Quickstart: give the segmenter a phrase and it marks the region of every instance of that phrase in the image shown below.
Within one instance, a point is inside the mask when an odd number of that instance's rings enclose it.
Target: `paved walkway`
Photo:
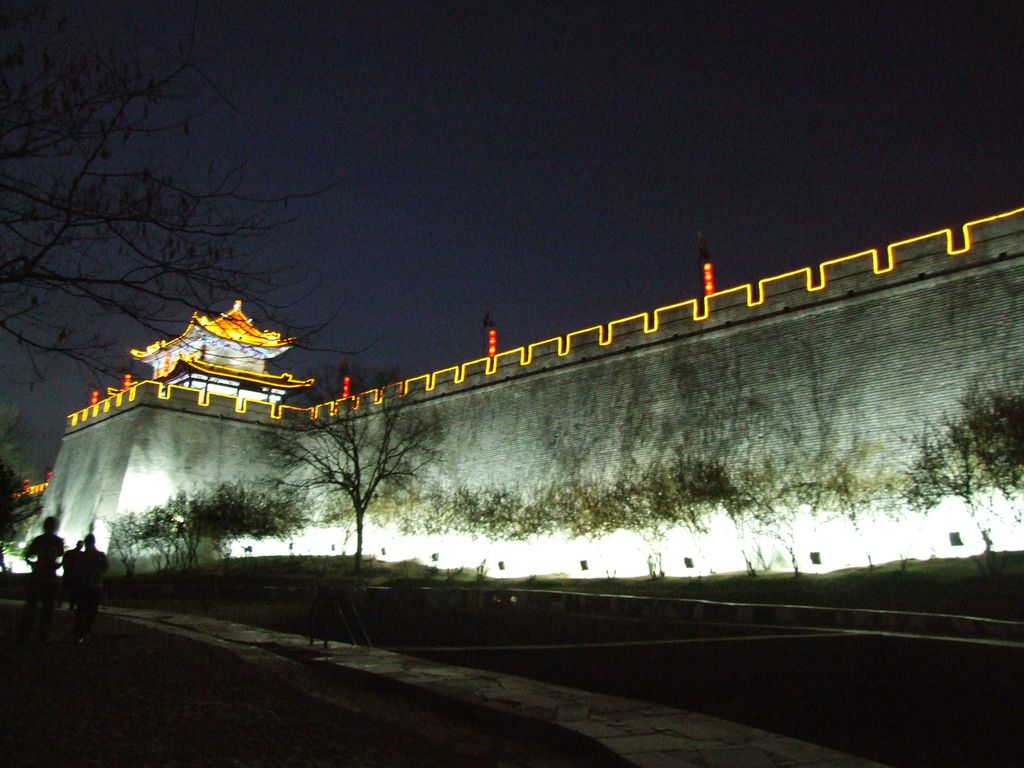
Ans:
[[[51,768],[55,766],[243,766],[247,768],[278,768],[283,765],[365,768],[586,768],[609,765],[578,754],[563,741],[526,737],[414,696],[402,695],[367,675],[365,680],[330,674],[330,670],[298,662],[256,646],[219,639],[209,624],[199,632],[187,628],[187,620],[176,624],[115,618],[110,611],[100,614],[92,641],[82,645],[71,642],[71,614],[59,612],[50,643],[12,644],[21,604],[0,600],[0,750],[4,766],[15,768]]]
[[[195,638],[229,649],[249,661],[278,671],[296,657],[326,669],[369,675],[402,688],[466,705],[468,711],[493,715],[545,734],[571,740],[579,753],[591,752],[586,764],[600,762],[600,753],[613,758],[612,763],[650,768],[867,768],[879,764],[796,740],[707,716],[647,703],[582,691],[492,672],[453,667],[377,649],[338,644],[310,646],[305,637],[193,616],[176,615],[152,610],[109,609],[108,614]]]

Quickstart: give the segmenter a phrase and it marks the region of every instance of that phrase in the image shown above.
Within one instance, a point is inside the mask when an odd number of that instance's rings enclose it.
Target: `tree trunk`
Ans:
[[[990,530],[979,526],[980,531],[985,545],[984,555],[986,575],[990,577],[994,577],[998,575],[1000,568],[1000,563],[997,554],[993,548],[993,542],[990,534]]]
[[[356,537],[357,535],[354,571],[357,575],[361,572],[363,543],[363,532],[364,514],[365,510],[356,510]]]

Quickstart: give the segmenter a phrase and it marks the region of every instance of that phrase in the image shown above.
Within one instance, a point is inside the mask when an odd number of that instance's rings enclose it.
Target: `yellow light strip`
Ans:
[[[535,350],[540,347],[553,343],[557,346],[559,355],[562,355],[561,351],[564,344],[562,337],[555,337],[538,342],[531,343],[522,354],[522,365],[525,366],[532,364]]]
[[[885,250],[886,259],[883,264],[879,249],[871,249],[821,262],[814,268],[804,267],[758,280],[756,292],[749,282],[704,296],[702,302],[691,299],[614,320],[605,325],[593,326],[502,352],[491,358],[480,358],[396,382],[400,396],[417,389],[415,385],[422,383],[424,392],[436,390],[439,380],[449,377],[454,385],[463,383],[471,366],[484,364],[486,376],[493,375],[501,366],[515,363],[522,367],[530,366],[545,347],[553,347],[558,358],[571,354],[574,345],[587,345],[586,336],[595,336],[598,346],[610,346],[614,341],[618,326],[637,325],[642,319],[644,335],[657,332],[667,324],[683,319],[701,323],[713,314],[715,305],[731,294],[741,294],[746,307],[756,307],[764,304],[771,295],[774,284],[789,280],[801,284],[808,293],[822,291],[828,286],[830,271],[841,265],[870,261],[871,273],[878,275],[893,271],[897,265],[898,250],[904,246],[938,237],[945,237],[947,254],[955,257],[971,250],[974,229],[987,223],[1024,214],[1024,207],[964,223],[962,228],[963,247],[954,246],[952,230],[948,228],[891,243]],[[284,409],[306,412],[311,418],[318,418],[323,405],[327,405],[330,416],[338,414],[340,399],[306,409],[278,405],[279,414],[271,417],[279,418]],[[374,389],[348,398],[354,411],[359,409],[367,397],[375,405],[383,401],[383,389]],[[74,426],[99,413],[99,404],[69,414],[70,426]],[[158,397],[169,400],[170,392],[164,393],[161,382],[146,381],[136,383],[128,390],[130,402],[135,400],[135,391],[141,385],[158,385]],[[146,354],[161,348],[161,341],[147,348]],[[117,393],[115,406],[121,406],[121,393]],[[303,385],[305,380],[294,380]],[[106,411],[112,406],[104,404]]]
[[[681,318],[665,319],[675,313],[698,323],[708,319],[714,311],[714,305],[730,294],[743,294],[743,304],[750,308],[763,305],[771,295],[773,284],[796,278],[808,293],[822,291],[829,285],[829,271],[840,265],[870,261],[871,272],[878,276],[896,269],[895,252],[899,247],[938,235],[946,237],[948,254],[954,256],[970,250],[972,232],[975,227],[997,220],[1024,214],[1024,206],[1013,210],[972,221],[963,225],[964,247],[955,249],[951,229],[946,229],[890,244],[885,251],[886,261],[882,262],[880,250],[874,248],[820,262],[816,268],[804,267],[758,280],[756,290],[748,283],[715,292],[702,297],[703,301],[691,299],[658,308],[649,313],[640,313],[617,319],[601,326],[593,326],[502,352],[493,359],[486,372],[489,376],[508,360],[517,359],[520,368],[531,365],[537,356],[537,352],[545,347],[556,346],[558,358],[571,354],[574,341],[588,334],[597,334],[598,346],[609,346],[614,342],[616,327],[642,320],[644,335],[657,332],[667,323]],[[413,391],[415,383],[424,382],[424,391],[431,392],[437,387],[439,377],[451,375],[454,385],[465,381],[467,367],[480,361],[475,360],[404,380],[405,391]]]
[[[161,381],[149,380],[135,382],[128,390],[124,390],[99,402],[69,414],[67,418],[69,427],[75,427],[99,415],[121,407],[125,404],[124,393],[128,393],[127,403],[136,402],[138,390],[142,389],[155,392],[158,399],[170,401],[176,392],[185,393],[189,400],[194,399],[198,408],[209,408],[217,400],[230,403],[232,408],[238,413],[243,414],[252,412],[250,405],[256,408],[267,408],[270,418],[277,420],[282,419],[286,411],[310,415],[313,409],[272,403],[246,398],[241,398],[178,385],[169,385]]]
[[[288,388],[308,387],[314,384],[315,378],[302,380],[296,379],[288,371],[281,374],[261,374],[231,366],[214,365],[197,359],[194,355],[186,356],[182,355],[179,359],[192,366],[203,373],[216,376],[222,374],[235,378],[253,383],[280,386]]]
[[[12,494],[14,499],[18,499],[24,496],[37,495],[43,493],[48,486],[48,481],[44,481],[39,483],[28,485],[17,491]]]

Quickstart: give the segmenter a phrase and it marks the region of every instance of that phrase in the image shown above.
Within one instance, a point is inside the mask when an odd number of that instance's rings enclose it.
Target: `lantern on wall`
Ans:
[[[495,358],[497,351],[498,338],[497,327],[491,318],[489,308],[485,313],[483,321],[482,330],[485,339],[486,349],[486,354],[488,358]]]
[[[702,233],[698,232],[698,246],[701,263],[703,292],[705,296],[715,292],[714,275],[713,264],[704,238]]]

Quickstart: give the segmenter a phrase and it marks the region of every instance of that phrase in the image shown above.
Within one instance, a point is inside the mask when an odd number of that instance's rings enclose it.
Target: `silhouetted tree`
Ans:
[[[126,316],[155,330],[159,322],[244,291],[252,302],[265,295],[271,284],[238,247],[242,242],[267,231],[280,219],[276,209],[283,200],[258,200],[245,195],[243,167],[220,169],[190,157],[189,126],[217,99],[193,59],[192,39],[184,40],[176,50],[146,58],[138,53],[99,52],[75,37],[64,20],[50,21],[44,10],[0,9],[0,232],[0,337],[14,342],[35,366],[40,355],[57,354],[94,367],[109,324],[90,326],[87,317]]]
[[[1003,388],[983,389],[977,386],[969,388],[963,397],[961,405],[965,424],[973,436],[978,458],[990,483],[995,487],[1009,500],[1017,500],[1024,485],[1024,393],[1007,389],[1013,385],[1007,384]]]
[[[40,509],[38,496],[28,496],[22,492],[23,482],[13,468],[0,457],[0,573],[6,566],[6,553],[22,527],[37,516]]]
[[[145,540],[143,518],[135,512],[129,512],[118,517],[109,525],[110,535],[110,548],[121,562],[128,576],[132,576],[136,570],[137,563],[143,551]]]
[[[137,534],[141,539],[141,548],[154,554],[158,569],[167,570],[177,567],[185,567],[191,563],[184,534],[184,525],[188,512],[188,496],[183,492],[179,492],[162,504],[146,509],[139,517]]]
[[[848,521],[862,540],[866,538],[870,525],[880,515],[891,514],[899,497],[901,477],[881,455],[879,447],[862,442],[856,442],[851,448],[841,455],[833,457],[827,466],[823,499],[824,506],[837,517]],[[869,567],[873,567],[871,552],[866,551]],[[899,512],[901,519],[906,519],[906,513],[901,508]]]
[[[335,401],[321,408],[317,417],[300,426],[268,433],[267,447],[282,468],[282,485],[317,495],[340,496],[349,502],[344,513],[354,517],[356,538],[355,572],[361,571],[365,521],[367,514],[379,495],[401,489],[421,477],[424,470],[436,457],[445,426],[432,404],[417,404],[397,390],[397,385],[387,386],[382,382],[397,380],[390,377],[378,377],[379,386],[357,396]]]
[[[985,575],[996,575],[1000,569],[1000,559],[994,550],[993,529],[996,522],[1010,514],[1018,524],[1022,517],[1018,502],[1024,467],[1024,446],[1021,442],[1024,429],[1017,420],[1024,417],[1024,399],[1017,395],[972,387],[962,396],[958,410],[942,418],[936,426],[927,428],[916,438],[904,496],[909,505],[926,513],[948,498],[959,500],[984,541],[983,559],[975,560]]]
[[[227,483],[190,498],[185,528],[192,531],[195,538],[207,540],[224,561],[229,557],[232,543],[242,539],[264,540],[269,539],[284,539],[305,527],[310,522],[304,511],[287,496],[239,483]]]

